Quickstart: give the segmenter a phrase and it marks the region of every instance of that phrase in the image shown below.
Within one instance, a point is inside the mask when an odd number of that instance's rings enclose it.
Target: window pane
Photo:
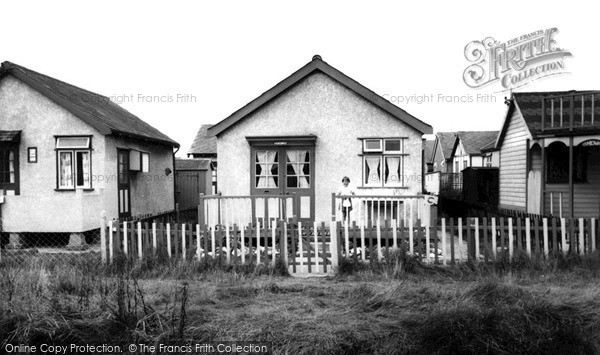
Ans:
[[[305,163],[304,165],[303,163],[302,173],[306,175],[310,175],[310,165],[309,163]]]
[[[299,179],[299,187],[302,188],[310,188],[310,177],[308,176],[300,176]]]
[[[59,148],[89,148],[89,142],[90,138],[88,137],[59,137],[61,138],[57,138],[56,147]]]
[[[401,166],[401,157],[385,157],[385,186],[398,186],[402,185]]]
[[[364,145],[365,143],[365,150],[378,151],[382,150],[381,149],[381,140],[379,139],[366,139]]]
[[[297,174],[295,168],[294,169],[294,164],[290,163],[287,163],[286,172],[287,175],[295,175]]]
[[[76,181],[78,187],[90,187],[90,152],[76,152],[76,168],[77,166],[76,174],[77,178]]]
[[[285,186],[292,188],[297,188],[298,184],[298,178],[295,176],[288,176],[287,179],[287,185]]]
[[[370,186],[381,186],[381,157],[364,157],[365,165],[365,185]]]
[[[395,139],[391,140],[385,140],[385,151],[401,152],[401,140],[399,139]]]
[[[73,188],[73,171],[72,152],[59,152],[59,187],[64,188]]]
[[[149,172],[149,153],[142,153],[142,172]]]

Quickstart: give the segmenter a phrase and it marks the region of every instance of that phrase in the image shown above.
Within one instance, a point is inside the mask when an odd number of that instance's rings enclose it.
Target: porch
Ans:
[[[527,156],[527,212],[569,218],[600,216],[600,92],[585,92],[576,94],[572,93],[547,97],[542,100],[542,108],[540,120],[539,132],[535,132],[528,145]]]

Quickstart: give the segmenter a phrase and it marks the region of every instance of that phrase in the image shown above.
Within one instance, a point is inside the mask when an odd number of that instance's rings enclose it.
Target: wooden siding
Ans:
[[[574,186],[574,216],[579,217],[596,217],[600,216],[600,151],[591,151],[588,160],[588,183],[583,184],[577,183]]]
[[[560,210],[561,212],[561,203],[562,205],[562,217],[568,217],[570,214],[569,184],[546,184],[546,191],[544,199],[544,208],[545,214],[552,214],[555,216],[561,217]]]
[[[526,206],[526,148],[527,140],[530,135],[519,112],[516,108],[511,117],[500,151],[500,207],[513,209],[524,210]]]
[[[583,217],[600,217],[600,151],[593,151],[588,158],[588,183],[574,183],[574,216],[578,218]],[[569,217],[571,212],[570,208],[569,189],[569,184],[547,184],[545,198],[545,213],[549,213],[553,212],[554,215],[559,216],[560,206],[560,197],[562,193],[562,212],[563,217]]]

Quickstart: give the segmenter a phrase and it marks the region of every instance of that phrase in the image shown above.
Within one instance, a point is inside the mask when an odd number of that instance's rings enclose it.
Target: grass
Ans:
[[[386,262],[367,265],[347,261],[343,263],[337,276],[325,279],[296,279],[287,277],[284,266],[231,266],[216,262],[208,264],[172,262],[156,259],[133,265],[122,259],[112,267],[105,267],[95,258],[77,258],[56,262],[35,258],[19,263],[3,261],[0,265],[0,343],[33,344],[45,342],[105,342],[109,344],[149,343],[173,341],[181,343],[219,341],[271,342],[275,353],[311,354],[410,353],[421,354],[600,353],[600,259],[597,254],[586,257],[554,255],[548,262],[520,255],[513,262],[501,257],[497,262],[486,264],[462,264],[444,268],[424,265],[403,253],[389,254]]]

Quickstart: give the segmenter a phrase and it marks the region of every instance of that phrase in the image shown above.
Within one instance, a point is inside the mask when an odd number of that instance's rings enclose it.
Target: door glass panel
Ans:
[[[306,150],[289,150],[287,153],[286,166],[287,164],[286,170],[288,178],[287,181],[287,187],[292,188],[310,188],[310,180],[308,176],[310,175],[310,152]]]
[[[278,157],[278,152],[273,150],[265,150],[263,151],[256,151],[255,162],[255,172],[256,188],[276,188],[279,186],[278,181],[278,172],[279,174],[278,166],[279,162]]]

